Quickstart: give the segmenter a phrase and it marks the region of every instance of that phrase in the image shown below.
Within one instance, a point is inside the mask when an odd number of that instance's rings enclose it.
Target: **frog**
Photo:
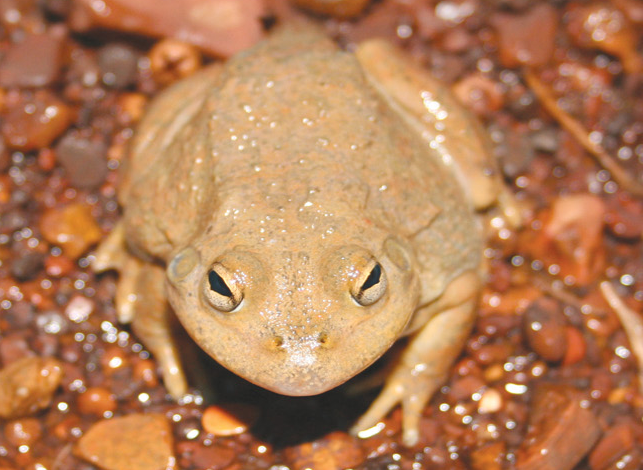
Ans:
[[[306,396],[324,393],[360,374],[403,337],[409,339],[378,396],[350,430],[357,434],[374,426],[400,404],[404,444],[418,443],[418,426],[424,407],[445,381],[475,322],[478,299],[485,275],[484,230],[480,214],[499,207],[508,220],[515,220],[517,212],[493,157],[484,128],[441,82],[401,50],[382,39],[368,39],[347,52],[321,31],[308,25],[289,25],[272,32],[266,39],[222,63],[215,63],[165,89],[150,104],[133,137],[117,193],[123,215],[94,255],[93,268],[98,272],[114,269],[120,273],[114,300],[119,322],[127,323],[159,363],[166,389],[177,400],[189,390],[175,337],[177,318],[194,342],[220,364],[253,384],[283,395]]]

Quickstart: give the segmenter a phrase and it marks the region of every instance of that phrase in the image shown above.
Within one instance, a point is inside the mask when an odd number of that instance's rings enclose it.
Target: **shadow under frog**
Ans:
[[[250,382],[277,393],[295,396],[320,394],[347,381],[376,361],[399,337],[411,338],[377,399],[352,428],[353,433],[373,426],[399,403],[402,407],[403,439],[409,446],[418,440],[418,420],[426,403],[445,380],[471,329],[484,270],[482,266],[483,233],[475,212],[499,202],[508,220],[516,219],[515,209],[500,179],[480,125],[454,99],[446,88],[390,45],[377,39],[360,44],[354,54],[342,51],[315,29],[300,25],[280,29],[267,40],[222,64],[213,65],[167,89],[152,103],[135,136],[118,193],[124,217],[96,254],[95,270],[116,269],[121,273],[115,301],[120,322],[131,322],[134,331],[159,361],[168,391],[177,399],[188,389],[171,332],[173,311],[195,342],[219,363]]]

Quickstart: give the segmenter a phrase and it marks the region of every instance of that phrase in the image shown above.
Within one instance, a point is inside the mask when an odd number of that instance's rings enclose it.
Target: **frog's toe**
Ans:
[[[393,384],[389,381],[383,390],[369,408],[358,420],[350,430],[351,433],[357,435],[373,427],[380,421],[402,400],[403,392],[402,387],[392,387]]]

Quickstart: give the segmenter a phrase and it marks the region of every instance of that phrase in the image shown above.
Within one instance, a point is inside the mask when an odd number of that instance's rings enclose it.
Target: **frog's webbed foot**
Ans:
[[[459,354],[468,336],[475,317],[479,284],[477,274],[467,272],[450,284],[437,306],[428,306],[424,308],[438,311],[411,340],[382,391],[366,412],[351,429],[351,433],[357,433],[375,426],[396,404],[401,404],[402,416],[403,443],[408,446],[414,446],[419,440],[418,428],[423,409],[436,391],[446,381],[451,365]],[[463,291],[469,293],[461,302],[453,306],[451,301],[462,297]],[[421,310],[416,313],[422,315]]]
[[[166,387],[173,398],[178,399],[187,392],[187,384],[183,371],[175,341],[172,334],[173,329],[172,324],[175,318],[169,306],[165,292],[165,273],[163,267],[151,262],[145,262],[129,253],[125,244],[123,224],[119,223],[97,250],[93,264],[93,269],[98,272],[114,269],[120,274],[115,297],[115,304],[118,320],[123,323],[132,323],[132,330],[159,362]]]

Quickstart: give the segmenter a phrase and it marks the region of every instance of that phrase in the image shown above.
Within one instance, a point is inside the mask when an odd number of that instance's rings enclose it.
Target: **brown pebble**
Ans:
[[[56,158],[64,169],[69,180],[73,187],[85,189],[94,189],[100,186],[104,181],[108,171],[106,156],[107,152],[107,146],[102,138],[92,139],[82,136],[77,132],[73,131],[66,134],[58,143],[55,148]]]
[[[62,379],[62,364],[53,358],[27,357],[11,363],[0,371],[0,417],[10,419],[34,413],[38,410],[49,406],[53,393],[58,387]]]
[[[75,263],[65,256],[64,255],[56,256],[49,255],[45,258],[44,263],[45,271],[48,276],[57,278],[67,276],[72,273],[75,267]]]
[[[580,47],[597,49],[619,57],[625,71],[631,74],[635,74],[643,70],[643,60],[637,50],[638,36],[628,17],[618,8],[609,2],[592,2],[586,5],[572,4],[568,9],[566,17],[567,21],[567,31],[574,42]]]
[[[118,117],[119,122],[123,125],[128,125],[136,123],[143,117],[146,106],[148,102],[148,98],[144,95],[140,93],[121,93],[117,103],[119,108]]]
[[[339,18],[352,18],[358,16],[366,7],[370,0],[293,0],[293,3],[312,12]]]
[[[7,87],[41,87],[52,84],[58,77],[62,63],[61,57],[66,35],[66,27],[53,28],[48,32],[40,34],[28,34],[19,42],[12,44],[8,49],[0,62],[0,86]]]
[[[135,413],[124,417],[119,417],[100,421],[93,425],[80,439],[74,449],[75,455],[105,470],[162,470],[175,468],[175,458],[173,452],[173,441],[171,428],[166,418],[159,414],[139,414]]]
[[[452,88],[453,92],[462,104],[479,116],[487,116],[503,107],[504,103],[504,98],[501,85],[480,73],[474,73],[463,78],[454,84]]]
[[[455,401],[469,400],[473,394],[481,390],[485,386],[485,382],[480,378],[471,375],[469,376],[462,377],[453,381],[450,387],[449,398]]]
[[[567,347],[567,335],[565,319],[559,305],[555,300],[548,298],[541,298],[531,304],[523,316],[523,330],[529,346],[546,361],[555,362],[562,360],[566,353]]]
[[[357,466],[363,462],[365,457],[364,452],[357,442],[355,438],[345,433],[339,432],[333,432],[322,439],[311,442],[305,443],[295,447],[290,447],[284,450],[284,456],[294,470],[302,470],[308,468],[319,470],[339,470]]]
[[[38,252],[30,251],[26,252],[20,253],[18,258],[10,265],[10,271],[13,277],[21,281],[24,281],[32,279],[37,275],[43,266],[43,254]]]
[[[156,372],[156,365],[153,360],[146,359],[137,361],[134,365],[133,370],[133,379],[142,381],[147,387],[154,387],[158,385],[158,376]]]
[[[107,376],[117,371],[129,366],[129,358],[123,349],[115,345],[111,345],[105,349],[104,354],[101,356],[100,361],[103,371]]]
[[[575,391],[571,387],[551,385],[547,384],[537,387],[533,397],[530,413],[528,430],[524,441],[516,453],[516,462],[515,469],[520,470],[571,470],[589,451],[600,437],[601,429],[598,419],[589,409],[581,407]]]
[[[522,14],[496,13],[492,16],[491,21],[498,34],[498,41],[500,60],[504,67],[515,67],[523,65],[529,65],[535,67],[546,65],[550,60],[554,51],[555,39],[558,23],[558,14],[556,8],[547,3],[535,3],[534,7]]]
[[[204,412],[202,418],[202,426],[206,432],[219,436],[230,436],[244,433],[253,424],[257,417],[257,410],[249,405],[235,404],[229,404],[220,406],[209,406]]]
[[[34,443],[39,440],[42,434],[42,426],[39,420],[35,418],[24,418],[16,420],[10,421],[4,425],[4,436],[11,444],[17,447],[24,445],[30,446]]]
[[[594,448],[589,456],[589,467],[593,470],[602,470],[609,467],[607,466],[614,462],[634,447],[634,437],[630,423],[623,423],[610,427],[605,433],[603,437]]]
[[[585,356],[587,347],[585,339],[582,333],[578,328],[571,326],[566,326],[567,348],[562,363],[565,366],[573,365],[582,360]]]
[[[159,2],[155,0],[138,0],[134,4],[128,0],[105,0],[101,2],[90,0],[76,0],[69,16],[69,22],[72,28],[78,30],[86,30],[92,28],[108,28],[141,34],[153,37],[171,37],[181,40],[188,41],[211,55],[225,58],[249,47],[258,41],[263,35],[261,19],[265,13],[265,2],[261,0],[186,0],[179,2]]]
[[[202,60],[201,55],[196,47],[188,43],[170,38],[161,40],[149,51],[148,55],[152,76],[156,82],[162,85],[167,85],[183,78],[190,76],[200,68]]]
[[[211,470],[217,470],[224,469],[234,461],[236,455],[233,449],[218,445],[205,446],[200,443],[195,442],[188,446],[182,446],[181,450],[183,454],[188,456],[192,465],[201,468]]]
[[[40,219],[40,229],[43,236],[49,243],[60,246],[64,254],[74,261],[91,246],[101,239],[102,233],[91,213],[90,206],[78,203],[73,203],[65,206],[53,208],[46,210]]]
[[[84,414],[89,414],[101,417],[106,416],[104,414],[113,412],[117,407],[117,403],[113,394],[108,390],[102,387],[91,387],[79,395],[77,401],[80,412]]]
[[[7,104],[7,112],[1,128],[5,143],[10,147],[17,150],[28,151],[48,146],[67,129],[72,119],[72,110],[52,93],[46,90],[37,90],[33,95],[25,93],[18,99]]]
[[[506,452],[506,444],[502,441],[498,441],[487,444],[485,444],[477,448],[470,453],[470,461],[472,470],[502,470]]]

